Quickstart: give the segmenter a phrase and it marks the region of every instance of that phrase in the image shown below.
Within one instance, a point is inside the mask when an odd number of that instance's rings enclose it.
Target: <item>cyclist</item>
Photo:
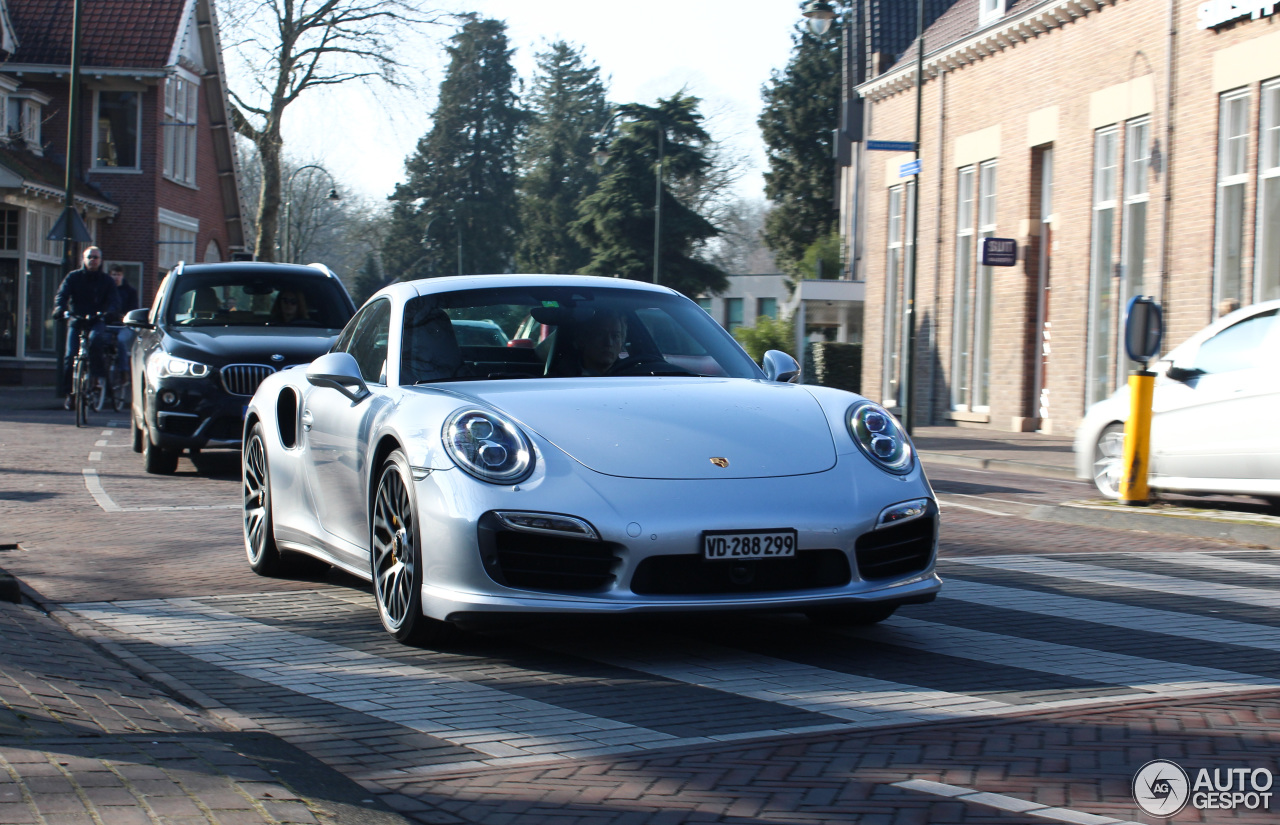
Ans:
[[[118,313],[107,319],[108,324],[115,325],[108,328],[108,341],[114,333],[116,346],[116,360],[112,367],[118,370],[122,383],[128,381],[130,354],[132,345],[136,336],[134,330],[120,325],[124,314],[139,307],[138,292],[125,278],[124,266],[114,263],[109,269],[109,273],[118,291],[119,303]]]
[[[73,318],[68,324],[63,374],[64,383],[72,392],[71,379],[73,363],[79,351],[79,334],[82,328],[90,329],[90,373],[101,380],[103,373],[100,362],[102,341],[105,329],[104,315],[119,312],[120,296],[115,284],[103,268],[102,253],[98,247],[92,245],[83,252],[83,267],[68,273],[55,296],[54,318]],[[72,410],[72,396],[69,392],[64,404],[65,409]]]

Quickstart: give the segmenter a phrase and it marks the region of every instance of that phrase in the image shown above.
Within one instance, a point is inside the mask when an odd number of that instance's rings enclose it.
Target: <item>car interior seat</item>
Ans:
[[[193,294],[191,308],[192,318],[212,318],[216,316],[221,308],[215,289],[208,286],[202,286],[195,289]]]
[[[445,312],[437,308],[431,308],[424,311],[417,317],[407,317],[404,333],[406,342],[401,367],[401,385],[407,385],[422,382],[457,377],[462,366],[462,356],[451,321]]]

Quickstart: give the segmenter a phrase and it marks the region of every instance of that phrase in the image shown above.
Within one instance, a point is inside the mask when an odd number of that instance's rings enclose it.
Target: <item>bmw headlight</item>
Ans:
[[[886,471],[897,474],[905,474],[911,471],[914,465],[913,449],[903,429],[887,410],[873,403],[864,401],[851,407],[846,414],[846,422],[852,438],[872,461]]]
[[[211,369],[209,365],[172,356],[162,352],[155,352],[149,357],[147,365],[148,371],[153,378],[182,377],[202,378],[207,376]]]
[[[508,419],[493,412],[474,409],[463,409],[451,415],[444,425],[443,440],[447,452],[459,467],[479,479],[496,484],[514,484],[527,477],[534,467],[534,454],[529,441],[516,425]]]

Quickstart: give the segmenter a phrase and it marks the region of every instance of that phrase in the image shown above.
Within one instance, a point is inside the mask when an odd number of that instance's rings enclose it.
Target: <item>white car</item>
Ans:
[[[431,642],[456,625],[522,614],[608,614],[725,611],[801,611],[820,621],[867,623],[886,619],[898,605],[931,601],[942,584],[934,571],[939,509],[907,436],[884,408],[846,391],[791,383],[799,366],[784,352],[768,352],[763,371],[699,305],[666,288],[620,279],[538,275],[488,275],[391,284],[368,300],[325,356],[266,378],[248,406],[245,423],[243,527],[249,564],[262,575],[280,572],[294,553],[305,553],[372,581],[384,628],[402,642]],[[543,347],[461,345],[457,322],[491,321],[510,336],[530,316],[551,330]],[[603,329],[615,349],[611,367],[592,371],[587,349]]]
[[[1151,368],[1157,374],[1153,400],[1149,484],[1153,489],[1192,493],[1245,494],[1280,500],[1280,300],[1252,304],[1218,319],[1167,354]],[[1077,476],[1092,479],[1102,495],[1118,499],[1122,475],[1123,426],[1129,415],[1130,393],[1127,385],[1088,410],[1075,438]]]

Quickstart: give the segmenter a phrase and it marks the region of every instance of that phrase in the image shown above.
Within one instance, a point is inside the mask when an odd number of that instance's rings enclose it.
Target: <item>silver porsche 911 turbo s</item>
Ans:
[[[400,641],[429,645],[459,625],[506,621],[531,614],[618,614],[723,611],[801,611],[816,621],[857,624],[884,620],[901,604],[932,601],[941,585],[935,569],[939,509],[909,439],[887,411],[859,396],[831,388],[791,383],[799,371],[794,359],[778,351],[765,354],[763,370],[699,305],[666,288],[618,279],[572,276],[494,275],[432,279],[391,285],[368,299],[325,356],[263,380],[246,411],[243,459],[244,531],[249,564],[261,575],[278,574],[304,553],[371,581],[384,628]],[[456,331],[479,326],[501,330],[480,346]]]

